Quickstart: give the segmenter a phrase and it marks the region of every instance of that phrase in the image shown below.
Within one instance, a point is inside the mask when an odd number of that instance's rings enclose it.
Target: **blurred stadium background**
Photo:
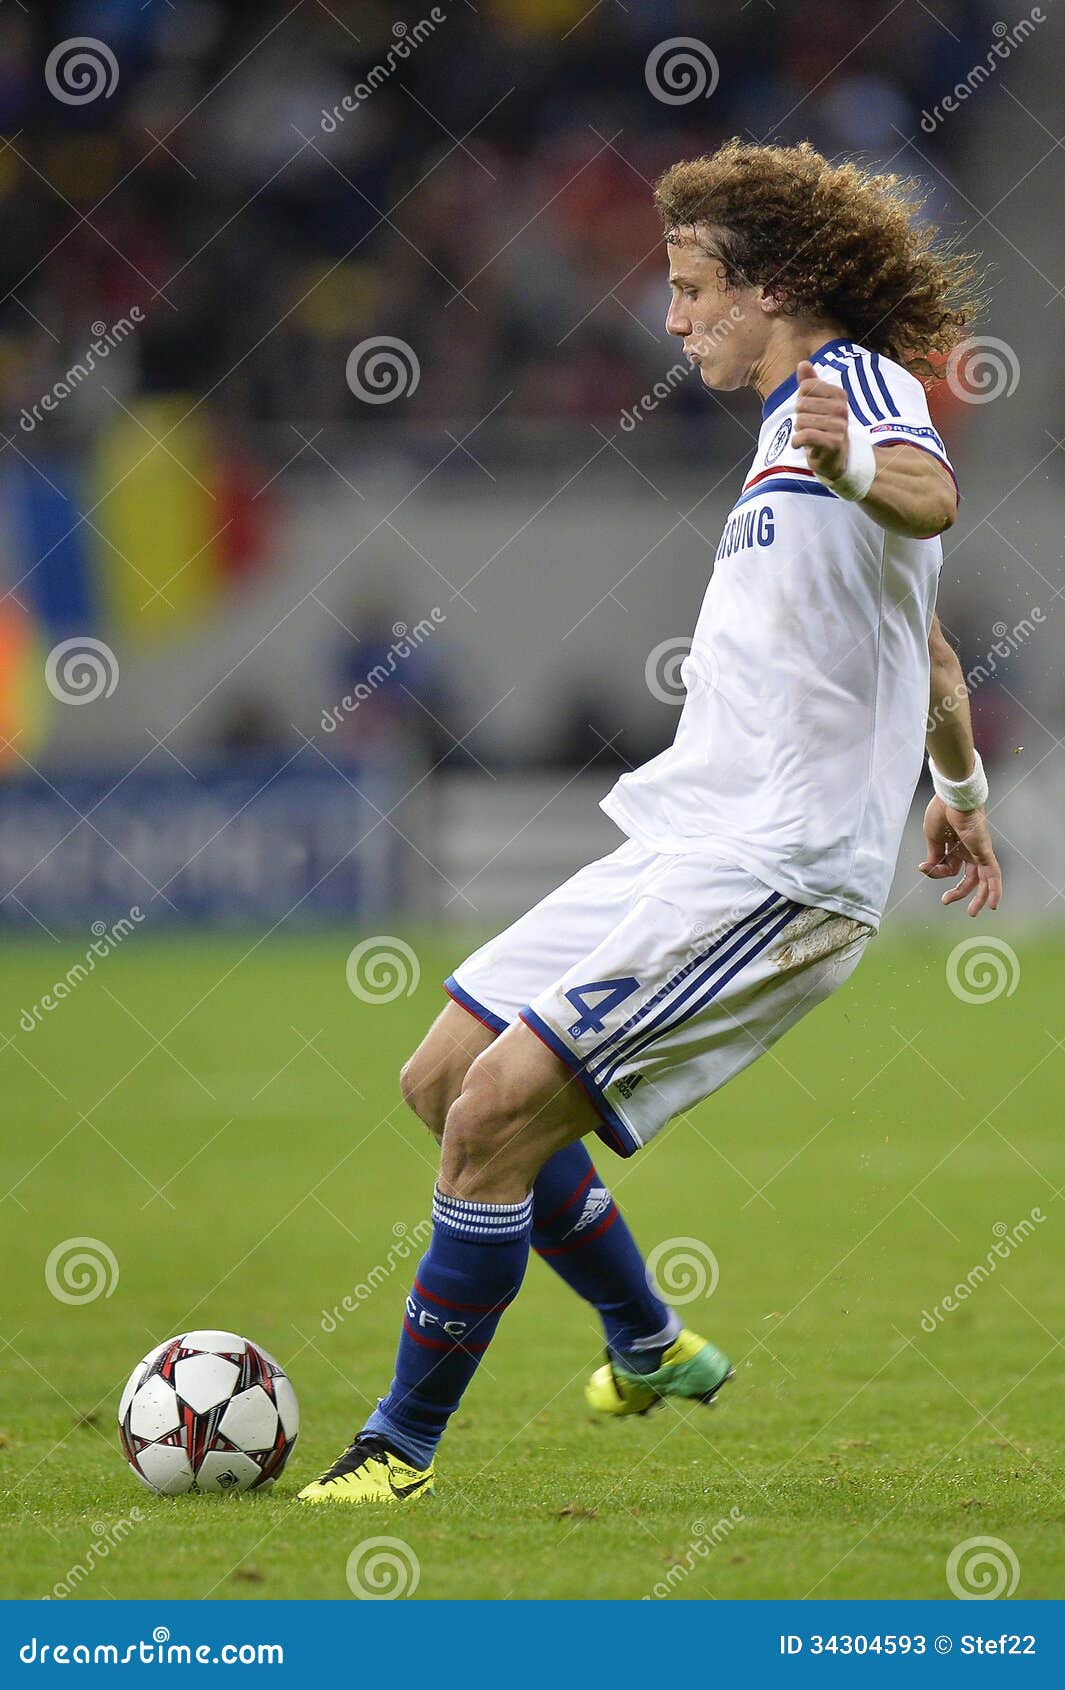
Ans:
[[[403,1523],[422,1565],[421,1595],[638,1595],[652,1590],[706,1521],[742,1504],[744,1534],[679,1587],[683,1596],[939,1595],[963,1533],[1004,1533],[1031,1597],[1061,1589],[1060,1273],[1035,1244],[950,1320],[927,1314],[1013,1228],[1052,1218],[1062,1189],[1059,1048],[1052,1008],[1061,955],[1063,482],[1060,24],[1055,0],[1000,11],[972,0],[411,0],[63,0],[0,0],[0,885],[5,1309],[0,1531],[11,1530],[4,1593],[65,1594],[104,1518],[142,1503],[141,1535],[81,1589],[88,1595],[347,1596],[351,1525],[292,1516],[287,1497],[350,1437],[353,1408],[379,1391],[433,1166],[428,1140],[398,1099],[396,1073],[441,1000],[437,982],[471,942],[618,838],[596,800],[675,732],[679,670],[723,520],[754,447],[754,400],[706,394],[663,332],[667,287],[649,185],[666,163],[737,133],[797,139],[916,175],[948,236],[986,256],[994,301],[979,339],[932,401],[962,481],[962,516],[947,540],[940,609],[969,675],[1009,894],[1003,913],[977,929],[917,877],[919,792],[884,934],[852,987],[727,1093],[674,1124],[682,1143],[605,1171],[643,1241],[710,1249],[713,1330],[737,1361],[735,1409],[625,1428],[630,1458],[584,1422],[579,1389],[601,1341],[587,1312],[534,1269],[448,1446],[452,1480],[433,1518]],[[175,1510],[138,1492],[119,1458],[110,1416],[134,1360],[167,1335],[205,1323],[249,1333],[286,1361],[307,1415],[291,1481],[255,1508]],[[972,1018],[981,980],[945,975],[973,937],[990,1007]]]
[[[1061,190],[1054,2],[1009,12],[967,0],[688,4],[681,0],[460,0],[410,9],[337,0],[83,0],[28,6],[9,0],[0,10],[0,198],[3,202],[0,503],[0,909],[6,927],[38,936],[142,911],[153,926],[185,921],[287,926],[388,917],[491,926],[617,838],[595,804],[618,772],[662,747],[676,727],[677,666],[757,423],[749,396],[710,397],[681,363],[662,326],[667,291],[649,184],[665,164],[736,134],[811,141],[920,178],[933,219],[988,261],[993,305],[969,364],[933,401],[963,485],[962,519],[947,541],[940,610],[968,671],[1009,883],[1008,922],[1061,920],[1060,802],[1065,694],[1058,659],[1063,546]],[[893,898],[898,925],[934,920],[934,893],[915,882],[911,839]],[[684,81],[663,81],[660,46],[684,36],[704,45]]]

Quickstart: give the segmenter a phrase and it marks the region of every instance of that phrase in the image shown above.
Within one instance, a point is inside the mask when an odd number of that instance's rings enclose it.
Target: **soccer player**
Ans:
[[[967,262],[939,251],[897,179],[830,164],[808,145],[782,149],[731,141],[712,156],[674,165],[656,186],[670,265],[668,323],[710,389],[754,388],[763,405],[756,452],[725,527],[683,675],[687,694],[673,746],[619,782],[602,805],[627,837],[618,850],[582,870],[460,966],[446,985],[451,998],[402,1074],[404,1098],[442,1142],[431,1239],[407,1299],[392,1385],[345,1453],[300,1495],[306,1502],[417,1499],[433,1489],[435,1449],[524,1274],[531,1245],[601,1315],[607,1359],[586,1388],[590,1405],[609,1414],[641,1413],[665,1398],[710,1400],[731,1373],[722,1351],[683,1325],[650,1284],[639,1249],[582,1142],[591,1133],[628,1158],[678,1113],[715,1092],[849,977],[881,919],[926,740],[935,795],[925,812],[926,876],[958,878],[941,900],[996,909],[1002,886],[984,812],[988,786],[972,738],[964,680],[934,614],[943,533],[955,520],[958,494],[944,444],[930,421],[921,380],[965,334],[974,313]]]

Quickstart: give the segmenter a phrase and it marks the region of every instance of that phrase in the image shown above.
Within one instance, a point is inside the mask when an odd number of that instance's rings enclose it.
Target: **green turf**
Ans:
[[[344,966],[353,935],[303,941],[230,938],[160,942],[136,933],[29,1034],[18,1019],[81,952],[80,940],[7,947],[0,1003],[4,1113],[0,1448],[3,1595],[45,1596],[134,1507],[144,1516],[76,1587],[81,1596],[347,1598],[347,1556],[372,1535],[401,1536],[420,1562],[418,1597],[638,1597],[667,1585],[672,1597],[945,1597],[948,1552],[974,1535],[1004,1538],[1020,1562],[1019,1597],[1058,1595],[1065,1570],[1060,1313],[1063,1051],[1056,1043],[1061,952],[1027,941],[1019,989],[989,1005],[961,1005],[943,983],[948,947],[977,930],[947,918],[927,949],[878,942],[850,985],[754,1069],[631,1163],[599,1156],[644,1245],[682,1236],[710,1243],[721,1265],[718,1290],[683,1311],[733,1356],[738,1375],[715,1408],[667,1409],[637,1422],[593,1424],[580,1391],[600,1344],[588,1312],[537,1261],[442,1449],[437,1498],[407,1510],[298,1509],[294,1491],[339,1451],[389,1374],[408,1266],[402,1262],[331,1332],[322,1322],[425,1215],[433,1171],[429,1139],[397,1106],[396,1069],[440,1001],[436,983],[461,947],[410,933],[424,970],[415,996],[369,1008],[347,991]],[[305,1430],[280,1488],[265,1497],[157,1499],[139,1488],[117,1451],[113,1410],[126,1373],[150,1345],[193,1324],[238,1328],[287,1364],[301,1400]],[[121,1268],[112,1296],[79,1306],[59,1304],[44,1285],[44,1261],[54,1243],[84,1234],[107,1242]],[[932,1334],[922,1316],[1035,1207],[1047,1218]]]

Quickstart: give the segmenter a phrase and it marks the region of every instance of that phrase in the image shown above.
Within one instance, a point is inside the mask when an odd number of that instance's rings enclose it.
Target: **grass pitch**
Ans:
[[[714,1408],[668,1408],[635,1422],[592,1423],[580,1388],[601,1347],[591,1314],[537,1261],[441,1451],[437,1498],[406,1510],[297,1509],[294,1492],[339,1451],[390,1374],[398,1318],[412,1263],[405,1241],[427,1212],[433,1169],[430,1140],[397,1104],[396,1070],[441,1001],[437,983],[463,949],[411,932],[423,969],[417,993],[382,1006],[360,1004],[344,983],[351,933],[309,940],[133,936],[28,1033],[19,1019],[83,952],[80,941],[7,946],[0,1006],[4,1105],[0,1437],[0,1589],[5,1596],[284,1598],[351,1598],[345,1572],[353,1550],[375,1535],[400,1537],[420,1568],[415,1597],[944,1597],[950,1550],[977,1535],[1004,1539],[1019,1563],[1018,1597],[1059,1595],[1065,1566],[1060,1315],[1063,1049],[1053,1041],[1061,952],[1025,943],[1017,992],[980,1006],[960,1003],[944,984],[949,947],[979,930],[944,915],[924,948],[879,939],[849,986],[751,1071],[629,1164],[596,1155],[644,1246],[684,1237],[712,1247],[721,1269],[717,1290],[681,1311],[733,1357],[738,1375]],[[156,1499],[137,1485],[118,1452],[113,1413],[126,1374],[150,1345],[191,1326],[233,1327],[265,1345],[289,1368],[301,1402],[304,1432],[278,1490],[265,1496]],[[112,1293],[78,1305],[58,1302],[45,1286],[45,1260],[55,1244],[79,1236],[104,1241],[119,1265]],[[948,1313],[942,1299],[969,1276],[968,1294]]]

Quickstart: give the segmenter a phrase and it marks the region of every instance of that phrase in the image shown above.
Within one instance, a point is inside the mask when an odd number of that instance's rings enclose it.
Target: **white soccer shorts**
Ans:
[[[610,855],[583,868],[508,928],[472,954],[444,984],[449,995],[492,1030],[501,1032],[518,1017],[568,1066],[602,1117],[598,1135],[622,1156],[630,1156],[677,1114],[710,1095],[757,1058],[850,975],[874,929],[854,919],[788,900],[742,869],[702,856],[652,853],[631,839]]]

